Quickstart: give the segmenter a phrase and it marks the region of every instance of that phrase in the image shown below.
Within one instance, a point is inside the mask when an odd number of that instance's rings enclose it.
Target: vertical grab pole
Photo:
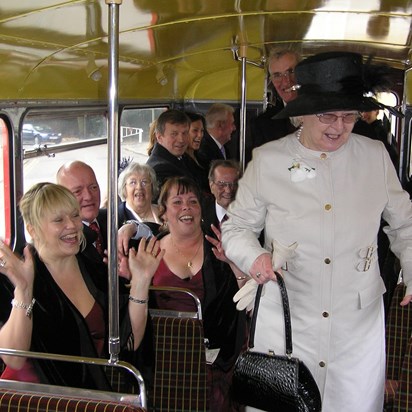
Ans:
[[[246,143],[245,139],[246,133],[246,65],[247,45],[242,43],[239,50],[239,56],[242,64],[241,83],[241,96],[240,119],[240,134],[239,138],[240,162],[243,172],[245,169],[245,153]]]
[[[108,279],[109,289],[109,345],[110,361],[114,363],[119,360],[120,345],[119,328],[119,305],[117,263],[117,235],[118,221],[117,186],[119,147],[118,118],[119,114],[118,109],[118,60],[119,38],[119,10],[122,0],[106,0],[109,10],[108,16],[109,44],[109,59],[108,66],[109,70],[108,85],[108,151],[107,155],[108,163],[108,186],[107,190],[108,196],[108,269],[109,275]]]

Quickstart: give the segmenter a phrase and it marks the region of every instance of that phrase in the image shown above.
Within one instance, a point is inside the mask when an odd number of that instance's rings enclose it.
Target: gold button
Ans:
[[[332,205],[328,204],[325,205],[325,210],[328,211],[332,208]]]
[[[331,262],[332,261],[328,258],[325,258],[324,261],[325,264],[330,264]]]
[[[321,153],[320,158],[323,160],[327,158],[327,154],[325,153]]]
[[[329,317],[329,313],[325,311],[325,312],[322,313],[322,316],[325,318]]]
[[[324,361],[320,361],[319,364],[319,366],[323,368],[324,366],[325,368],[326,364]]]

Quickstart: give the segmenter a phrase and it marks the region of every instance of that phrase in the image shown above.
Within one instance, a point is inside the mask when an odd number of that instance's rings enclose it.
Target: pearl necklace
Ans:
[[[199,253],[200,247],[203,243],[203,239],[202,238],[198,245],[195,253],[191,259],[188,259],[186,255],[180,251],[180,250],[175,243],[172,236],[171,237],[171,241],[173,246],[180,255],[184,257],[187,261],[186,265],[190,270],[193,266],[193,261]]]

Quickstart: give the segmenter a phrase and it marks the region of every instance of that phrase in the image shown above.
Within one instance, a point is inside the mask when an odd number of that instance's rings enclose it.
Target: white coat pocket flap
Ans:
[[[379,298],[385,293],[386,289],[383,281],[380,277],[377,281],[373,282],[370,286],[363,290],[359,291],[359,301],[360,307],[361,309],[366,307],[378,298]]]

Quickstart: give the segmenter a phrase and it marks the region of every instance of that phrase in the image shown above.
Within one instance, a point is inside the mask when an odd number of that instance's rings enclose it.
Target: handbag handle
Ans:
[[[282,301],[284,317],[285,329],[286,351],[286,356],[291,357],[293,349],[292,342],[291,319],[290,315],[289,302],[286,287],[282,276],[277,272],[275,272],[278,284],[280,289]],[[256,295],[253,312],[252,319],[250,327],[249,340],[249,348],[254,348],[254,339],[258,309],[263,288],[263,284],[259,284]]]

